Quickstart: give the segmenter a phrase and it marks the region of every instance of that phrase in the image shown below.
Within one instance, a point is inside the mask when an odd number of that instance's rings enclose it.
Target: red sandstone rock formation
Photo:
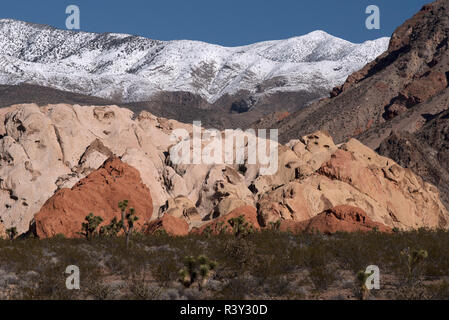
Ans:
[[[153,234],[159,231],[165,231],[168,235],[175,236],[183,236],[188,235],[189,231],[189,226],[185,219],[175,217],[169,214],[165,214],[162,218],[156,220],[149,223],[145,231],[146,233]]]
[[[240,216],[244,216],[246,221],[252,226],[254,230],[261,230],[257,218],[257,211],[255,207],[251,206],[243,206],[233,210],[233,211],[228,214],[218,218],[210,222],[203,225],[199,228],[192,229],[191,233],[196,234],[202,234],[207,228],[213,234],[220,233],[223,227],[226,232],[232,232],[232,227],[228,223],[229,220]]]
[[[380,223],[377,223],[368,218],[365,212],[359,208],[346,205],[341,205],[325,211],[314,217],[308,220],[300,222],[295,222],[292,220],[285,220],[281,222],[281,231],[289,231],[293,233],[308,232],[318,232],[326,234],[332,234],[338,232],[353,232],[364,231],[364,232],[376,230],[387,233],[392,232],[392,229]]]
[[[135,225],[136,231],[152,218],[153,206],[150,191],[142,182],[138,171],[117,158],[109,158],[100,168],[81,180],[71,189],[62,189],[58,191],[49,199],[35,216],[34,232],[38,238],[46,238],[61,234],[67,237],[79,237],[79,233],[86,216],[91,213],[104,219],[103,225],[108,223],[115,217],[120,218],[119,201],[129,200],[129,207],[135,208],[136,214],[139,218]]]

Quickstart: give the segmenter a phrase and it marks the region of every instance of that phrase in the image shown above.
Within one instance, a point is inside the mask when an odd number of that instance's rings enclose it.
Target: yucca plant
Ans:
[[[109,237],[116,237],[122,228],[122,221],[118,221],[118,220],[115,216],[111,221],[109,225],[103,226],[100,229],[100,236]]]
[[[99,225],[103,222],[103,218],[99,216],[95,216],[92,212],[89,215],[85,217],[86,222],[82,223],[82,231],[80,234],[82,235],[88,240],[92,239],[97,233],[97,229]]]
[[[408,277],[411,279],[417,267],[428,257],[428,253],[426,250],[420,249],[413,249],[407,248],[401,251],[401,256],[405,256],[407,264]]]
[[[121,212],[121,226],[124,232],[126,239],[126,248],[130,247],[129,246],[129,240],[132,233],[134,229],[134,222],[138,220],[138,218],[135,214],[135,208],[130,208],[127,213],[126,211],[128,206],[128,200],[123,200],[125,201],[119,202],[118,207],[120,208]]]
[[[281,221],[282,220],[278,220],[275,222],[271,222],[269,223],[270,227],[270,230],[273,231],[277,232],[280,231]]]
[[[360,295],[360,299],[362,300],[366,300],[369,295],[370,291],[366,284],[368,277],[369,279],[370,274],[365,271],[366,270],[362,270],[357,273],[357,277],[358,288]]]
[[[234,218],[228,220],[228,224],[232,227],[233,234],[237,237],[241,238],[253,233],[253,226],[246,221],[244,216],[242,214],[241,216]]]
[[[198,289],[201,291],[206,284],[216,267],[217,263],[211,260],[203,255],[201,255],[196,258],[192,256],[186,257],[184,261],[184,268],[179,271],[180,278],[180,282],[187,288],[191,287],[194,283],[198,283]]]

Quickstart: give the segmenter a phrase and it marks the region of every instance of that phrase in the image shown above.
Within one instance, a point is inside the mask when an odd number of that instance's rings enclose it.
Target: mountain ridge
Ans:
[[[125,34],[110,33],[100,34],[87,32],[62,30],[47,26],[10,19],[1,19],[0,27],[0,83],[10,85],[24,83],[33,84],[125,102],[145,101],[161,91],[184,91],[197,94],[210,103],[214,103],[227,94],[232,95],[247,89],[254,97],[282,91],[288,92],[302,90],[318,92],[320,96],[325,95],[331,88],[344,82],[347,76],[360,68],[386,50],[388,37],[359,44],[354,44],[318,30],[302,36],[279,40],[266,41],[238,47],[225,47],[200,41],[182,40],[163,41]]]

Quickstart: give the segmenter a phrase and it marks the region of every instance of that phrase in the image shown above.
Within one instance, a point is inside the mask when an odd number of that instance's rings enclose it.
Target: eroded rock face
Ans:
[[[191,200],[184,196],[177,196],[179,197],[169,199],[165,206],[160,207],[160,216],[164,217],[168,215],[176,218],[185,220],[192,224],[192,223],[201,221],[201,217],[195,205]]]
[[[363,193],[367,194],[385,209],[394,224],[387,223],[388,217],[384,214],[380,215],[378,211],[376,216],[371,216],[374,220],[398,227],[409,228],[418,228],[422,226],[427,226],[432,228],[448,226],[448,213],[441,201],[437,189],[417,176],[409,169],[404,169],[389,159],[380,156],[356,140],[350,140],[337,151],[328,162],[321,167],[320,172],[326,176],[344,181]]]
[[[247,187],[253,179],[248,179],[243,173],[238,171],[238,165],[173,165],[169,157],[170,149],[177,141],[170,139],[174,129],[184,129],[192,135],[192,125],[182,124],[172,120],[155,117],[147,112],[143,112],[134,119],[132,111],[114,106],[88,107],[62,104],[39,107],[33,104],[29,104],[0,109],[0,165],[0,216],[4,221],[6,227],[16,226],[20,234],[26,232],[34,215],[53,194],[60,189],[73,187],[78,181],[99,168],[108,157],[115,156],[138,170],[144,184],[151,190],[153,201],[155,219],[165,206],[168,200],[183,197],[192,203],[198,211],[198,215],[191,217],[189,223],[200,221],[207,216],[210,218],[226,214],[241,205],[254,205],[255,201],[253,194]],[[259,169],[255,169],[253,176],[257,177]]]
[[[0,148],[0,216],[4,221],[6,227],[16,226],[20,234],[26,232],[33,217],[41,208],[45,201],[51,197],[58,189],[70,188],[81,179],[101,166],[106,159],[112,155],[119,157],[125,162],[138,169],[145,185],[152,190],[155,214],[170,197],[178,195],[179,189],[169,190],[163,182],[165,153],[173,142],[169,141],[171,130],[188,126],[169,120],[157,118],[143,111],[137,119],[133,120],[133,112],[116,106],[86,107],[61,104],[39,107],[33,104],[0,108]]]
[[[128,208],[134,208],[139,219],[135,224],[136,230],[140,230],[144,224],[151,219],[153,212],[153,205],[150,190],[143,184],[138,171],[117,158],[110,158],[97,170],[78,182],[70,189],[62,189],[58,191],[48,200],[34,217],[35,222],[33,228],[36,236],[40,238],[48,238],[60,234],[70,237],[79,237],[82,224],[89,213],[102,217],[104,221],[102,225],[108,224],[115,217],[120,219],[121,215],[118,203],[124,200],[129,200]]]
[[[336,206],[349,204],[364,210],[369,218],[376,222],[392,227],[407,229],[417,228],[425,226],[433,228],[441,227],[448,228],[449,214],[440,200],[438,190],[433,186],[425,182],[410,170],[402,168],[390,159],[380,156],[356,140],[352,139],[347,143],[342,145],[312,174],[307,177],[290,182],[270,192],[264,193],[258,202],[259,219],[262,226],[266,226],[271,222],[283,220],[303,221],[312,218],[321,212]]]
[[[37,106],[30,105],[22,107],[11,108],[9,113],[5,114],[5,119],[2,123],[4,135],[0,142],[0,190],[1,216],[7,228],[14,226],[20,233],[28,230],[29,224],[33,216],[41,207],[46,200],[51,197],[57,188],[55,182],[59,177],[71,174],[71,169],[64,164],[64,154],[58,141],[57,131],[50,118],[41,112]],[[79,140],[83,139],[83,133]]]
[[[364,211],[359,208],[346,205],[342,205],[327,210],[308,220],[300,222],[295,222],[291,220],[285,220],[281,222],[280,229],[282,231],[288,231],[294,233],[299,233],[303,232],[314,233],[319,232],[325,234],[332,234],[338,232],[365,232],[377,230],[376,231],[388,233],[392,232],[392,228],[386,226],[380,223],[377,223],[371,220]]]

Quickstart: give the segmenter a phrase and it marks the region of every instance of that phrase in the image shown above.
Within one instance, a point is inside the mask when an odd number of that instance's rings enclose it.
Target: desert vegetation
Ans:
[[[234,219],[234,232],[173,237],[161,232],[148,236],[135,231],[127,247],[126,236],[94,236],[90,238],[67,239],[62,236],[41,240],[30,238],[26,239],[0,240],[0,299],[7,299],[350,299],[449,299],[449,235],[447,231],[421,230],[388,234],[377,232],[338,233],[333,235],[284,233],[274,228],[256,232],[248,232],[242,219]],[[364,286],[364,275],[359,273],[369,265],[377,265],[380,270],[380,290],[367,290]],[[65,285],[66,277],[65,270],[70,264],[80,267],[80,290],[68,290]]]

